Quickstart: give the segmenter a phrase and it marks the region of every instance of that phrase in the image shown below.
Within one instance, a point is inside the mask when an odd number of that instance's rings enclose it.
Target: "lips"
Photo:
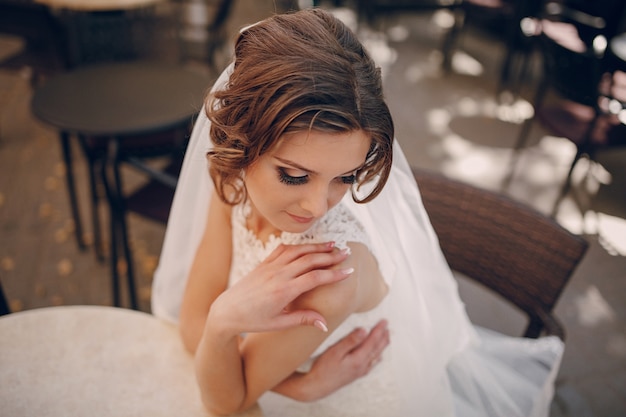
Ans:
[[[310,223],[314,221],[314,217],[302,217],[294,215],[290,213],[288,213],[291,218],[295,221],[302,224],[306,224]]]

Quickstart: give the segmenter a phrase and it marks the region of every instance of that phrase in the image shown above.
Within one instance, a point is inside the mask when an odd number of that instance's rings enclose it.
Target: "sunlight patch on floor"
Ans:
[[[452,67],[455,72],[461,74],[473,76],[481,76],[484,72],[484,68],[482,64],[477,60],[466,53],[459,51],[455,51],[452,58]]]
[[[614,256],[626,256],[626,220],[618,217],[612,216],[602,213],[597,213],[598,217],[598,234],[600,237],[600,242],[608,253]],[[626,278],[626,271],[624,271],[624,278]]]
[[[589,327],[595,326],[605,322],[610,322],[614,321],[616,317],[616,313],[604,298],[596,286],[591,285],[587,289],[587,290],[575,299],[573,301],[578,318],[579,323],[584,326]]]

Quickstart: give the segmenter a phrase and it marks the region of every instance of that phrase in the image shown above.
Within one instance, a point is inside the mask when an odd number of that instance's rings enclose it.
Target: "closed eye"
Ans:
[[[309,179],[308,175],[298,176],[293,176],[288,174],[284,168],[278,168],[279,181],[287,185],[302,185],[307,183]]]

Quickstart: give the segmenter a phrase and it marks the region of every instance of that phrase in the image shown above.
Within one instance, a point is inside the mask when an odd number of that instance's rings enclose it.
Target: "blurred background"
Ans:
[[[505,194],[550,216],[574,233],[584,236],[591,246],[563,294],[556,310],[567,331],[566,349],[553,408],[553,416],[626,416],[626,146],[620,73],[626,59],[626,8],[622,0],[549,2],[513,0],[432,0],[360,1],[315,2],[332,11],[354,29],[382,69],[386,97],[395,120],[397,136],[411,165]],[[133,305],[127,290],[127,273],[134,273],[136,308],[150,312],[150,287],[164,235],[167,210],[173,188],[167,179],[175,178],[191,123],[202,103],[202,94],[181,100],[178,126],[166,120],[145,122],[141,130],[118,131],[120,149],[109,146],[113,133],[53,118],[49,114],[80,112],[65,101],[92,93],[65,83],[64,89],[54,91],[50,86],[67,74],[112,62],[150,62],[153,67],[179,68],[196,75],[206,90],[231,59],[233,41],[239,29],[277,12],[313,6],[313,2],[243,0],[0,0],[0,280],[11,311],[70,304]],[[520,318],[461,279],[461,292],[474,321],[517,335]],[[132,118],[133,112],[128,99],[120,102],[120,113]],[[158,98],[163,85],[181,82],[173,77],[151,87]],[[72,211],[69,189],[75,189],[79,217]],[[561,96],[566,96],[571,107],[559,108]],[[118,292],[111,286],[119,274]],[[598,113],[598,124],[589,127]]]

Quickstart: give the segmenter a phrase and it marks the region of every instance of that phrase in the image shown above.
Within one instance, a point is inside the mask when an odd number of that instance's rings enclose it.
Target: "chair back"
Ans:
[[[524,335],[528,337],[538,337],[543,330],[565,337],[561,327],[549,317],[563,290],[589,245],[584,239],[569,232],[552,219],[527,206],[502,195],[432,173],[415,169],[414,173],[427,211],[443,252],[452,270],[457,271],[495,292],[524,312],[530,319]]]
[[[550,2],[546,6],[540,22],[541,29],[539,37],[544,66],[544,84],[541,88],[545,90],[548,87],[552,88],[563,98],[595,108],[597,107],[598,87],[604,68],[603,60],[607,42],[607,22],[604,16],[588,14],[584,11],[572,8],[567,4]]]
[[[128,11],[124,10],[81,12],[69,10],[60,10],[57,15],[65,39],[64,58],[68,70],[87,65],[108,62],[129,61],[148,57],[150,45],[155,42],[153,25],[155,24],[154,10],[146,10]]]

